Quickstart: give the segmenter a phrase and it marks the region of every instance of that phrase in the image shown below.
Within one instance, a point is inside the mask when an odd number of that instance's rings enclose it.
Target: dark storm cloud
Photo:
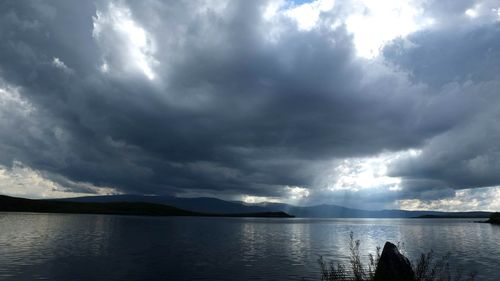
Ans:
[[[384,50],[385,57],[403,70],[395,70],[387,64],[356,58],[352,37],[343,25],[333,31],[326,23],[310,31],[298,31],[294,21],[282,16],[270,22],[261,17],[267,1],[232,1],[218,10],[202,2],[117,1],[112,5],[106,2],[70,1],[41,2],[35,1],[7,1],[0,4],[0,88],[19,93],[19,98],[2,112],[0,152],[0,163],[10,167],[15,160],[45,173],[53,180],[64,183],[65,179],[102,186],[111,186],[125,192],[162,194],[201,191],[216,194],[245,194],[280,197],[286,193],[284,186],[299,186],[313,189],[317,176],[337,159],[368,156],[382,152],[420,148],[424,150],[415,165],[401,160],[390,172],[414,181],[441,182],[444,189],[494,185],[500,182],[498,176],[480,177],[498,168],[494,129],[481,118],[495,118],[495,74],[480,67],[496,70],[496,50],[498,25],[482,26],[456,34],[448,29],[418,34],[411,38],[419,47],[403,50],[395,43]],[[469,145],[485,145],[489,150],[459,146],[465,142],[453,142],[484,130],[493,130]],[[422,197],[421,185],[406,184],[405,192],[385,199]],[[127,31],[136,31],[134,42],[144,44],[133,47],[123,33],[123,25]],[[454,50],[442,57],[432,52],[450,47]],[[491,114],[477,114],[488,103]],[[464,159],[472,160],[470,166],[459,164]],[[472,159],[489,154],[491,159]],[[456,62],[464,60],[463,68],[457,67]],[[156,77],[147,80],[147,70]],[[435,184],[435,194],[444,194]],[[335,18],[335,13],[321,18]],[[113,24],[122,19],[121,27]]]
[[[430,185],[433,189],[445,188],[461,189],[466,188],[496,186],[500,184],[499,170],[500,132],[497,125],[500,115],[499,77],[500,53],[500,26],[497,20],[488,24],[483,22],[466,28],[451,27],[418,33],[407,38],[415,45],[411,48],[401,48],[401,41],[385,47],[385,56],[400,67],[408,71],[413,79],[431,86],[442,93],[456,93],[452,103],[440,102],[441,108],[435,111],[440,112],[454,111],[456,115],[454,127],[429,139],[418,157],[403,158],[392,164],[391,175],[417,180],[438,181],[442,183]],[[462,17],[462,21],[471,21],[467,17]]]
[[[415,80],[427,83],[436,87],[440,87],[451,82],[469,81],[476,82],[496,80],[499,78],[500,68],[500,23],[497,22],[493,24],[478,26],[474,28],[465,30],[458,28],[445,29],[434,32],[424,31],[413,35],[408,38],[416,46],[412,48],[405,48],[403,42],[399,41],[385,48],[384,53],[385,57],[408,70]]]

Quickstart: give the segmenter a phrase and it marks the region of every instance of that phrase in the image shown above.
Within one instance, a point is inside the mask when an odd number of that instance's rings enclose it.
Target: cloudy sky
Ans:
[[[390,208],[452,210],[500,210],[500,0],[447,0],[257,1],[159,1],[60,1],[13,0],[0,2],[0,193],[33,198],[122,193],[191,196],[209,196],[249,202],[278,201],[304,205],[326,203],[369,209]]]

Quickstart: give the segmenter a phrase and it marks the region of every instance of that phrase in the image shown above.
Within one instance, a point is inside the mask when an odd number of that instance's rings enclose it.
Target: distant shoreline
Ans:
[[[421,215],[423,216],[413,217],[416,219],[420,218],[429,219],[450,219],[454,218],[461,219],[480,219],[480,218],[468,216],[458,216],[448,215],[450,216],[443,215],[445,216],[437,215]],[[488,220],[476,221],[473,222],[477,223],[484,223],[500,225],[500,213],[493,213]]]
[[[411,217],[414,219],[455,219],[453,218],[460,219],[479,219],[483,218],[483,217],[463,215],[420,215],[422,216]]]
[[[49,199],[45,200],[50,201],[80,202],[91,203],[132,202],[150,203],[166,205],[181,209],[199,213],[222,214],[243,214],[273,212],[284,212],[299,218],[412,218],[425,215],[447,216],[473,218],[489,218],[492,213],[483,211],[446,212],[427,210],[376,210],[368,210],[351,208],[339,205],[324,204],[305,206],[300,206],[283,203],[262,202],[260,203],[247,203],[239,201],[228,201],[212,197],[180,197],[160,195],[150,196],[127,194],[115,195],[87,196],[82,197]]]
[[[232,202],[211,198],[184,198],[144,196],[106,196],[54,199],[30,199],[0,195],[0,211],[11,212],[55,213],[70,214],[99,214],[122,215],[155,216],[181,216],[204,217],[238,217],[261,218],[317,218],[321,219],[328,218],[378,218],[463,219],[484,219],[488,219],[493,213],[477,211],[463,212],[412,211],[398,210],[386,210],[372,211],[352,209],[333,205],[323,205],[303,207],[284,204],[258,205],[247,205],[237,202]]]
[[[295,217],[283,212],[268,212],[246,213],[224,214],[195,212],[184,210],[166,205],[149,203],[133,202],[90,203],[78,202],[71,202],[44,200],[29,199],[0,195],[0,212],[22,212],[45,213],[76,214],[93,214],[116,215],[156,216],[180,216],[203,217],[231,217],[272,218],[291,218]]]

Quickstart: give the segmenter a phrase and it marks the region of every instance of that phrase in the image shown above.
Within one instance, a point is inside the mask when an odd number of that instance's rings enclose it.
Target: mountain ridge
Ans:
[[[187,198],[168,196],[121,195],[107,195],[103,196],[93,196],[57,199],[49,199],[53,201],[94,202],[144,202],[169,205],[194,212],[215,213],[243,213],[266,212],[284,212],[297,217],[312,218],[414,218],[424,216],[439,216],[451,218],[488,218],[493,212],[476,211],[464,212],[418,211],[400,210],[366,210],[350,208],[337,205],[324,204],[309,206],[298,206],[282,203],[274,203],[270,202],[258,203],[246,203],[238,201],[227,201],[217,198],[205,197]]]
[[[50,200],[30,199],[0,195],[0,212],[25,212],[48,213],[83,214],[99,214],[122,215],[160,216],[192,216],[215,217],[256,217],[279,218],[285,218],[294,217],[282,212],[255,212],[233,213],[229,214],[223,213],[207,213],[190,211],[167,205],[144,202],[127,202],[123,201],[109,202],[80,202],[60,200]]]

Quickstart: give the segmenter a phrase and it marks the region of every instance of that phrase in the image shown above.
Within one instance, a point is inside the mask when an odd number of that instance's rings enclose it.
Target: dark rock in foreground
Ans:
[[[377,267],[373,281],[413,281],[415,275],[410,262],[405,256],[400,253],[396,245],[389,242],[386,242]]]

